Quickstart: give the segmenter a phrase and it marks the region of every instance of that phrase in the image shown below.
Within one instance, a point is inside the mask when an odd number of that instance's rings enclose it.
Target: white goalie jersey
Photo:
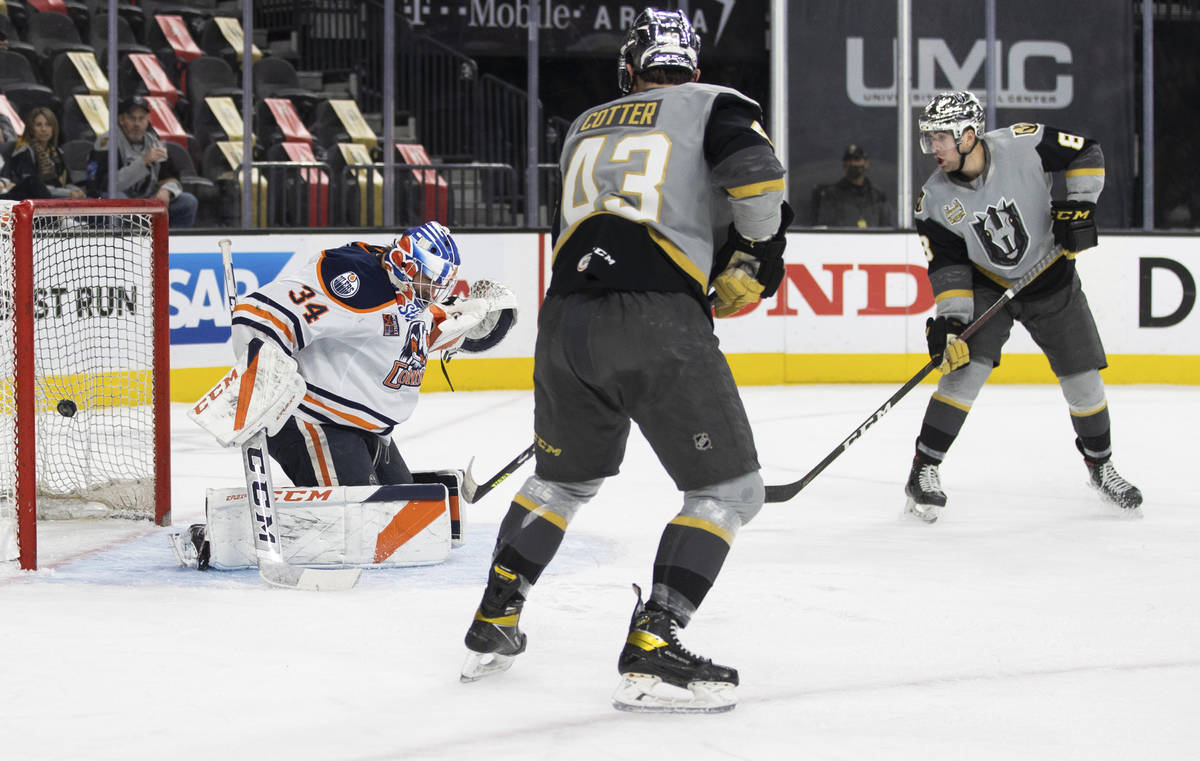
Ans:
[[[403,316],[396,302],[396,291],[378,261],[384,247],[358,242],[322,251],[313,257],[283,271],[275,280],[241,299],[233,314],[233,349],[241,359],[253,337],[272,342],[295,359],[307,389],[294,414],[302,420],[358,428],[384,435],[413,413],[427,364],[432,319],[425,313],[412,320]]]

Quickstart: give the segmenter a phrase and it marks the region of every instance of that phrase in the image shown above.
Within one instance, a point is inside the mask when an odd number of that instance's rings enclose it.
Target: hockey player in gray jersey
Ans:
[[[683,495],[683,507],[661,534],[648,599],[638,598],[618,667],[622,678],[612,701],[622,710],[717,711],[733,708],[737,671],[686,650],[678,637],[715,581],[738,529],[755,516],[763,502],[764,488],[749,424],[729,368],[713,333],[709,291],[718,317],[729,316],[775,291],[783,275],[786,217],[784,171],[762,129],[759,106],[735,90],[698,83],[698,39],[684,13],[647,9],[638,15],[618,57],[621,98],[583,112],[567,134],[560,164],[564,184],[555,229],[553,276],[539,318],[534,370],[537,471],[519,489],[500,527],[487,587],[465,639],[469,653],[461,678],[467,682],[507,668],[527,644],[518,624],[527,595],[558,549],[570,521],[620,467],[631,421],[635,421]],[[691,692],[676,699],[656,688],[662,682]]]
[[[1083,455],[1091,483],[1104,498],[1131,512],[1140,509],[1142,493],[1118,474],[1113,465],[1109,413],[1099,370],[1107,366],[1105,353],[1075,267],[1074,254],[1096,245],[1095,204],[1104,184],[1104,161],[1098,142],[1041,124],[1023,123],[985,133],[983,110],[972,92],[940,93],[929,102],[919,123],[922,150],[933,155],[939,169],[930,177],[916,203],[916,228],[926,253],[937,316],[926,321],[929,353],[943,374],[927,408],[906,487],[907,510],[927,522],[935,521],[948,500],[940,485],[939,468],[984,383],[1000,359],[1014,321],[1022,323],[1048,358],[1067,402],[1079,452]],[[969,322],[1000,298],[1007,286],[1025,276],[1056,245],[1065,252],[965,342],[956,338]],[[1050,190],[1054,172],[1065,172],[1066,200],[1052,200]]]

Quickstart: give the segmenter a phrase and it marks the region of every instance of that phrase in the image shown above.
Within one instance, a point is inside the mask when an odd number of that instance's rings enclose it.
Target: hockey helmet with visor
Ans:
[[[956,146],[960,145],[966,129],[972,128],[977,138],[984,131],[985,121],[983,109],[977,97],[969,91],[949,91],[936,94],[925,107],[918,121],[921,149],[925,154],[934,153],[934,133],[950,133]]]
[[[411,304],[417,313],[427,308],[430,303],[440,302],[451,292],[458,280],[458,270],[461,262],[458,248],[448,229],[436,222],[428,222],[417,227],[406,229],[394,242],[391,249],[383,256],[382,264],[397,292],[397,302],[403,307]]]
[[[651,68],[668,67],[684,69],[694,74],[698,67],[698,57],[701,43],[700,38],[683,11],[661,11],[649,6],[635,18],[631,28],[627,31],[618,55],[618,86],[623,95],[632,92],[635,76]],[[627,63],[632,69],[632,76],[626,67]]]

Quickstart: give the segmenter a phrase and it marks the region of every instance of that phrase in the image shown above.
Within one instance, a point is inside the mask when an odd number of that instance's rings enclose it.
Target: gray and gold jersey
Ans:
[[[1005,287],[1027,274],[1055,244],[1052,228],[1051,199],[1052,172],[1064,172],[1068,199],[1095,203],[1104,185],[1103,155],[1098,142],[1041,124],[1021,123],[983,134],[980,141],[985,151],[985,171],[970,181],[959,174],[936,171],[925,184],[915,207],[915,224],[929,259],[929,275],[939,314],[966,320],[972,319],[972,282],[977,274]],[[1074,260],[1061,258],[1016,296],[1018,301],[1033,299],[1068,285],[1074,276]]]
[[[968,257],[974,266],[1008,281],[1018,280],[1031,269],[1054,244],[1050,212],[1052,178],[1036,149],[1042,139],[1043,125],[1020,124],[986,133],[981,137],[987,150],[987,166],[982,174],[969,182],[954,178],[939,169],[926,182],[916,203],[915,216],[917,220],[931,220],[964,240]]]
[[[582,224],[606,214],[644,227],[656,244],[697,289],[707,289],[714,253],[714,229],[733,221],[742,236],[761,240],[776,234],[784,188],[783,171],[756,117],[741,117],[741,127],[729,127],[730,140],[714,139],[712,122],[719,103],[739,103],[731,112],[759,114],[758,105],[733,89],[706,84],[690,83],[635,93],[585,111],[573,124],[565,140],[560,162],[563,184],[554,254],[557,258]],[[629,269],[619,280],[622,289],[637,290],[637,269]],[[614,272],[619,268],[622,251],[604,249]],[[579,272],[595,265],[596,256],[579,259]]]

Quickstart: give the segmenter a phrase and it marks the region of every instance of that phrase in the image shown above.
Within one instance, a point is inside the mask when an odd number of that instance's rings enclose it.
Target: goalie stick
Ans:
[[[471,459],[465,471],[462,485],[460,489],[460,496],[468,503],[474,503],[499,485],[536,453],[536,443],[531,445],[501,469],[481,486],[475,480],[471,472],[474,458]]]
[[[285,561],[282,554],[278,517],[275,509],[266,433],[264,429],[260,429],[240,447],[247,491],[247,501],[251,508],[254,542],[260,576],[270,585],[283,588],[317,591],[335,591],[349,589],[356,585],[362,569],[318,569],[295,567]],[[232,258],[232,242],[228,239],[221,239],[218,244],[221,250],[227,298],[231,319],[237,298]],[[253,386],[257,352],[252,345],[247,357],[247,371],[240,380],[239,399],[239,412],[248,399]]]
[[[765,503],[787,502],[802,490],[847,449],[859,439],[897,403],[935,369],[936,365],[931,360],[876,410],[855,430],[810,471],[799,480],[781,485],[769,485],[765,487]],[[1055,246],[1024,276],[1009,286],[1002,296],[969,325],[958,334],[958,339],[965,340],[975,333],[994,315],[1063,254],[1063,250]]]

